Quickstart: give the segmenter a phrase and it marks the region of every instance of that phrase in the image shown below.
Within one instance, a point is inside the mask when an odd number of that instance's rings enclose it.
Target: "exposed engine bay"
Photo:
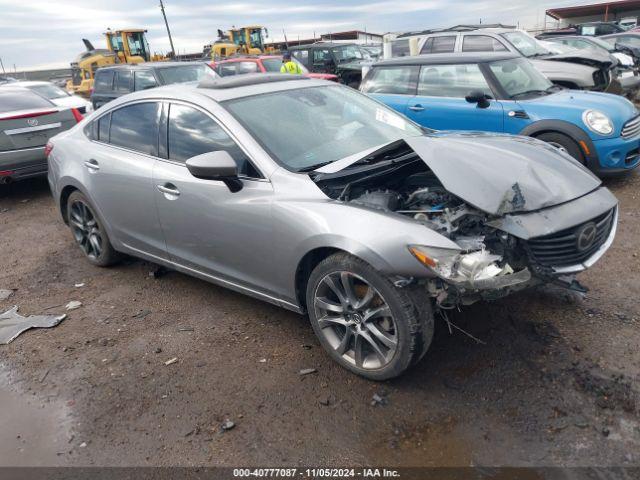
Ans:
[[[379,210],[408,217],[455,242],[460,248],[450,263],[443,262],[431,269],[440,277],[429,285],[430,290],[440,306],[446,308],[460,303],[469,304],[481,298],[498,298],[518,289],[540,282],[531,275],[531,261],[522,242],[514,236],[488,225],[489,221],[495,217],[475,208],[446,190],[438,178],[413,151],[400,148],[396,151],[389,152],[385,158],[365,159],[336,174],[320,174],[313,179],[329,197],[357,206]]]

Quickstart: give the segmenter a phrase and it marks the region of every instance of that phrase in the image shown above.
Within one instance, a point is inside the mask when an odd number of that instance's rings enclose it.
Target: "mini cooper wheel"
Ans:
[[[113,249],[105,230],[89,201],[81,192],[75,191],[68,197],[67,206],[68,223],[75,240],[89,261],[93,264],[99,266],[108,266],[117,262],[119,258],[119,254]]]
[[[312,326],[320,341],[331,357],[344,367],[364,377],[374,380],[385,380],[398,376],[423,356],[430,344],[433,334],[433,317],[429,302],[421,302],[414,296],[418,294],[412,287],[398,288],[368,264],[348,254],[335,254],[321,262],[311,274],[306,291],[307,305]]]
[[[569,155],[584,165],[586,162],[583,154],[578,144],[571,138],[563,134],[554,132],[547,132],[549,133],[544,133],[536,137],[536,138],[545,142],[557,149]]]

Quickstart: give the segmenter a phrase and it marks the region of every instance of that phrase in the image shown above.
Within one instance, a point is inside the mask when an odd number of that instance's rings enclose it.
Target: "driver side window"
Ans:
[[[427,65],[422,67],[418,83],[418,96],[465,98],[471,91],[478,90],[492,97],[494,96],[485,78],[477,64],[465,64],[461,65]]]
[[[223,129],[210,117],[201,111],[189,106],[177,104],[171,104],[169,109],[168,130],[168,158],[174,161],[183,162],[192,157],[205,153],[222,150],[227,151],[236,162],[240,176],[255,178],[262,178],[245,153]]]

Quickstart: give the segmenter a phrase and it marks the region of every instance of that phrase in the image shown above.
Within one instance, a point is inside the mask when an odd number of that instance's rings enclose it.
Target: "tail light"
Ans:
[[[45,147],[44,152],[45,156],[48,158],[52,151],[54,147],[54,145],[50,142],[48,142]]]
[[[82,114],[76,108],[72,108],[71,111],[77,123],[79,123],[84,118]]]

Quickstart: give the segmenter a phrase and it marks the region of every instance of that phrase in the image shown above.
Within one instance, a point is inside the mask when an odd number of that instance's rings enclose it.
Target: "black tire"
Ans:
[[[354,373],[371,380],[382,381],[397,377],[423,357],[433,340],[434,320],[431,302],[427,297],[425,289],[417,286],[398,288],[387,278],[361,259],[345,253],[337,253],[320,262],[312,272],[307,285],[306,300],[310,321],[316,335],[327,352],[337,363]],[[322,296],[323,291],[330,295],[336,291],[327,287],[326,280],[348,273],[358,285],[351,284],[351,289],[354,293],[358,287],[367,292],[357,299],[362,300],[369,292],[373,295],[368,312],[384,309],[390,315],[379,315],[373,320],[358,310],[349,310],[356,313],[346,313],[346,308],[337,295],[328,303],[328,295]],[[347,321],[351,325],[333,324],[334,320],[327,321],[328,315],[322,315],[323,306],[328,304],[342,309],[342,313],[334,313],[335,318],[342,319],[357,317],[361,320]],[[387,342],[391,337],[395,343],[386,351],[386,343],[381,346],[387,356],[383,358],[372,347],[371,338],[379,344],[381,330]],[[349,347],[341,347],[349,333]],[[382,321],[388,326],[384,331]],[[360,356],[356,353],[359,344]]]
[[[556,147],[561,147],[567,153],[582,164],[586,164],[585,158],[577,142],[568,136],[560,133],[552,132],[548,132],[536,136],[537,139],[548,143]]]
[[[121,254],[114,249],[109,239],[106,231],[100,219],[95,212],[94,208],[85,195],[81,192],[76,190],[69,197],[67,201],[67,220],[73,236],[79,246],[87,259],[94,265],[102,267],[106,267],[117,263],[121,258]]]

